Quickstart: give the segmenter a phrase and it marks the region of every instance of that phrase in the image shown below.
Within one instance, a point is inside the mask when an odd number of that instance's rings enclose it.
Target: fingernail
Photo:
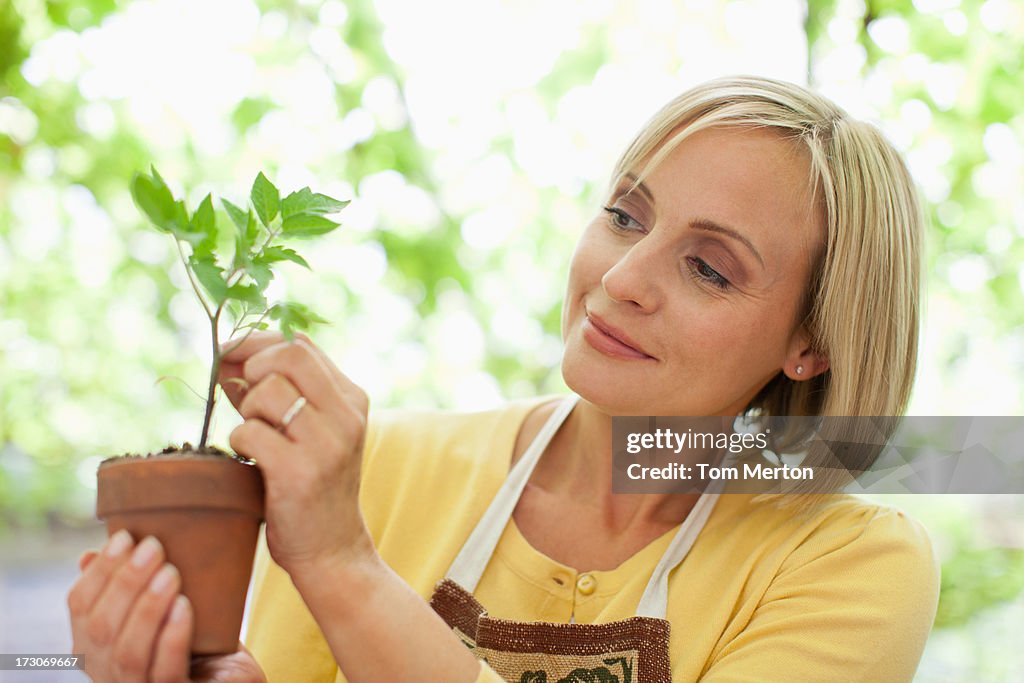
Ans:
[[[131,561],[132,565],[139,568],[143,567],[150,563],[157,555],[161,549],[159,542],[153,536],[147,536],[139,545],[135,550],[132,556]]]
[[[172,584],[176,574],[176,569],[171,565],[165,564],[157,573],[150,582],[149,587],[150,591],[157,594],[165,592]]]
[[[121,529],[111,536],[106,545],[104,552],[108,557],[116,557],[125,552],[132,543],[131,535],[128,531]]]
[[[188,611],[188,599],[183,595],[179,595],[175,600],[172,610],[169,617],[171,621],[181,621],[186,618]]]

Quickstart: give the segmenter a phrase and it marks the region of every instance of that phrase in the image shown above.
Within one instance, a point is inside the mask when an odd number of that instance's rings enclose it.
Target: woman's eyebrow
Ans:
[[[647,186],[641,181],[637,186],[641,193],[645,195],[653,206],[655,202],[653,195]],[[637,180],[637,176],[631,172],[626,172],[623,177],[632,183]]]
[[[726,235],[744,244],[754,255],[764,269],[765,263],[761,255],[750,240],[739,232],[731,228],[726,227],[708,219],[700,218],[690,222],[690,227]]]

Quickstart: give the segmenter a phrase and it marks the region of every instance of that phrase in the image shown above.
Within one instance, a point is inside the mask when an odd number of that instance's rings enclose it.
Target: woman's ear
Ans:
[[[817,376],[828,370],[829,366],[828,358],[813,349],[810,335],[802,325],[794,334],[791,340],[788,352],[782,370],[787,377],[795,381],[804,381]]]

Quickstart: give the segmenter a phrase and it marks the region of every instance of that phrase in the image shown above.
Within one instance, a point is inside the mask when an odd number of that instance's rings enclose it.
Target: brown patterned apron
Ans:
[[[670,623],[666,620],[669,575],[685,558],[715,505],[719,492],[705,492],[687,517],[654,570],[637,609],[637,617],[601,624],[532,622],[520,622],[491,618],[473,595],[524,488],[543,451],[579,398],[574,394],[561,403],[515,466],[430,599],[431,605],[470,649],[507,681],[514,683],[672,683],[669,650]]]

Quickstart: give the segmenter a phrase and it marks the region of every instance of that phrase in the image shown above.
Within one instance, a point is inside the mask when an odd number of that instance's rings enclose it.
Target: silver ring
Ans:
[[[281,430],[286,429],[307,403],[306,397],[299,396],[287,410],[281,419]]]

